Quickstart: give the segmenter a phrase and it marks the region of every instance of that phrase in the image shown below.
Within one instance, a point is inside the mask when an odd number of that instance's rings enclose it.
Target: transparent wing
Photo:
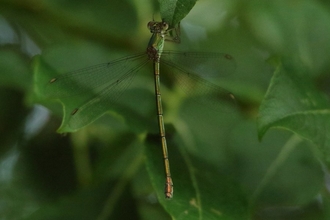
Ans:
[[[139,69],[143,60],[147,60],[145,52],[131,56],[118,59],[111,62],[96,65],[74,71],[63,74],[49,79],[45,86],[44,92],[47,97],[52,98],[58,98],[74,96],[79,95],[90,92],[99,93],[104,90],[109,90],[115,86],[113,85],[117,85],[117,90],[124,90],[125,86],[125,83],[119,83],[125,81],[125,79],[130,77],[132,73]]]
[[[49,80],[44,91],[47,97],[59,99],[64,103],[65,114],[64,112],[64,120],[61,127],[65,127],[67,126],[74,130],[78,129],[90,123],[95,120],[111,108],[115,102],[119,99],[123,93],[131,83],[135,75],[149,60],[144,52],[136,55],[123,58],[107,63],[97,65],[60,75]]]
[[[215,109],[224,103],[224,101],[228,103],[235,104],[235,99],[232,93],[225,89],[212,83],[203,77],[218,77],[225,76],[234,72],[236,68],[236,63],[233,57],[228,54],[218,53],[182,52],[164,51],[164,52],[161,58],[161,64],[169,65],[171,77],[178,81],[181,90],[183,90],[188,96],[198,96],[202,97],[200,102],[209,104],[210,106],[214,106]]]
[[[230,74],[234,72],[236,68],[236,63],[234,59],[231,55],[223,53],[198,52],[187,52],[167,51],[162,52],[161,62],[162,60],[170,65],[186,71],[186,72],[193,73],[202,77],[222,77]]]

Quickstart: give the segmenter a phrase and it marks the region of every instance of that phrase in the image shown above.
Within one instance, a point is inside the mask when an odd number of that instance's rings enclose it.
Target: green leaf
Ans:
[[[317,71],[312,74],[316,74],[322,66],[327,65],[328,61],[327,58],[330,54],[330,17],[328,9],[324,4],[309,0],[303,0],[296,4],[288,1],[270,1],[261,5],[259,0],[243,2],[248,4],[240,8],[244,10],[242,21],[249,26],[249,32],[254,35],[259,42],[264,44],[274,52],[278,54],[283,54],[294,57],[300,57],[306,66],[310,67]]]
[[[224,165],[226,160],[225,155],[228,138],[231,130],[235,124],[238,116],[233,106],[228,103],[222,103],[220,99],[216,100],[223,105],[215,107],[213,102],[204,102],[209,96],[191,97],[177,102],[178,106],[170,108],[165,114],[164,117],[170,118],[171,114],[178,114],[172,121],[175,128],[166,125],[168,151],[174,187],[174,193],[173,197],[170,201],[165,199],[164,190],[165,179],[161,145],[158,135],[150,136],[147,140],[146,154],[147,156],[146,164],[151,181],[154,187],[160,202],[171,216],[174,219],[247,219],[248,213],[247,199],[245,193],[242,189],[240,183],[230,175]],[[171,104],[175,105],[174,100]]]
[[[165,178],[163,175],[163,160],[161,160],[162,151],[159,145],[159,140],[158,135],[154,137],[150,136],[147,141],[146,154],[147,157],[146,164],[151,180],[160,202],[173,219],[247,219],[248,211],[246,197],[238,183],[224,172],[206,161],[196,157],[189,153],[181,146],[171,141],[169,142],[170,150],[170,158],[174,190],[174,197],[170,200],[164,199],[164,184]]]
[[[146,82],[136,76],[135,83],[136,87],[140,83],[144,83],[144,86],[130,88],[120,87],[121,91],[112,91],[113,93],[105,95],[100,95],[102,89],[95,81],[100,79],[106,82],[113,80],[115,73],[110,72],[92,72],[87,75],[81,77],[77,76],[73,79],[66,78],[61,73],[71,72],[66,57],[70,50],[62,46],[56,46],[41,56],[34,57],[34,74],[35,92],[42,102],[52,101],[57,100],[63,105],[63,118],[61,126],[57,131],[61,133],[76,131],[88,125],[107,113],[111,113],[112,117],[120,117],[129,124],[131,129],[138,131],[142,131],[155,125],[154,121],[150,119],[149,115],[153,107],[153,95],[151,91],[147,89]],[[94,45],[93,47],[88,46],[76,45],[71,49],[76,50],[84,51],[84,54],[96,54],[101,53],[100,49]],[[85,57],[76,57],[77,66],[86,61],[91,62],[88,55]],[[92,100],[93,104],[89,105],[87,109],[83,111],[80,107]],[[125,82],[124,86],[128,87],[133,77],[129,77]],[[51,83],[52,78],[57,80],[62,77],[61,83]],[[146,102],[141,102],[142,97]],[[94,84],[89,85],[92,80]],[[137,64],[133,62],[129,65]],[[73,113],[78,109],[78,113]],[[108,65],[106,63],[100,65]],[[75,65],[75,62],[70,65]]]
[[[328,100],[319,92],[315,89],[309,77],[306,72],[302,67],[298,68],[297,65],[293,66],[292,64],[284,63],[279,65],[271,81],[269,88],[261,105],[258,120],[259,138],[262,138],[267,130],[272,127],[278,127],[290,130],[311,141],[319,147],[324,152],[324,156],[330,161],[330,113]]]
[[[277,129],[271,129],[265,137],[262,142],[258,141],[254,121],[240,123],[231,133],[231,139],[226,156],[232,163],[231,167],[227,161],[228,175],[233,174],[243,186],[248,195],[250,207],[259,209],[259,212],[266,211],[270,207],[280,207],[295,206],[299,207],[308,203],[313,200],[323,186],[324,182],[324,175],[320,167],[319,159],[311,151],[311,143],[301,138],[297,135],[293,135],[283,130]],[[266,217],[260,217],[260,219],[267,219]],[[284,214],[282,210],[277,212],[280,213]]]
[[[158,1],[160,5],[160,9],[161,15],[163,20],[170,24],[170,27],[175,27],[189,12],[193,7],[195,4],[197,0],[158,0]]]

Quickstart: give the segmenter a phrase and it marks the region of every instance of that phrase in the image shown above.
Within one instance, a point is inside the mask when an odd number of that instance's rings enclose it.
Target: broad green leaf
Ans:
[[[164,198],[164,183],[165,178],[163,174],[163,161],[161,158],[162,153],[158,137],[152,139],[151,136],[147,142],[146,153],[147,158],[146,165],[153,185],[156,190],[157,195],[160,202],[173,219],[247,219],[248,213],[247,203],[245,195],[238,183],[224,172],[220,170],[206,161],[197,158],[186,151],[182,146],[178,145],[171,141],[169,143],[170,159],[174,189],[174,196],[170,201]]]
[[[189,12],[193,7],[195,4],[197,0],[158,0],[158,1],[160,5],[160,12],[163,20],[169,23],[171,27],[175,27]]]
[[[298,68],[289,63],[284,63],[279,65],[271,81],[269,88],[263,101],[260,107],[258,122],[259,137],[262,138],[267,130],[272,127],[279,127],[290,130],[311,141],[319,147],[324,153],[325,158],[330,159],[330,113],[328,100],[319,92],[315,89],[307,73],[302,67]]]
[[[177,130],[175,133],[171,126],[167,126],[168,151],[174,187],[174,194],[172,200],[166,200],[164,194],[164,185],[165,181],[161,145],[158,135],[150,136],[147,140],[146,154],[147,156],[146,165],[153,185],[157,194],[158,199],[173,219],[247,219],[248,213],[246,196],[239,183],[229,175],[227,170],[223,166],[225,159],[228,133],[230,132],[236,121],[237,113],[233,107],[224,103],[220,108],[212,109],[214,103],[206,102],[201,101],[208,97],[203,96],[201,97],[191,97],[187,99],[179,101],[178,111],[172,122]],[[173,112],[167,111],[164,116],[170,116]]]
[[[228,147],[226,156],[232,163],[226,163],[227,170],[228,175],[233,174],[237,179],[246,191],[249,199],[249,204],[252,209],[266,210],[270,207],[284,206],[295,206],[299,207],[309,203],[313,200],[323,186],[324,182],[324,175],[320,167],[319,159],[313,153],[310,142],[303,139],[297,135],[293,135],[283,130],[277,129],[271,129],[260,143],[257,137],[256,124],[252,121],[247,121],[238,125],[231,133],[231,141]]]
[[[94,88],[89,85],[89,80],[93,80],[94,75],[91,74],[86,82],[86,77],[80,78],[76,78],[76,80],[66,81],[60,84],[51,83],[51,80],[62,76],[57,71],[45,62],[42,56],[36,56],[34,60],[34,70],[35,92],[43,102],[58,100],[63,106],[63,118],[61,126],[58,130],[60,133],[76,131],[88,125],[109,111],[115,117],[125,116],[125,120],[130,124],[132,129],[145,130],[147,125],[153,127],[154,123],[148,119],[149,117],[153,102],[151,101],[153,96],[151,92],[144,88],[132,88],[127,90],[124,86],[121,95],[114,91],[113,94],[109,94],[106,96],[101,96],[100,93],[101,88],[93,84]],[[95,101],[87,108],[90,110],[81,111],[74,114],[75,110],[94,99]],[[109,79],[113,75],[103,74],[101,77]],[[142,104],[139,99],[146,99]],[[130,80],[126,82],[126,86],[129,86]],[[84,83],[81,82],[85,79]]]
[[[243,11],[242,23],[248,26],[248,31],[255,36],[259,43],[265,44],[274,53],[295,57],[300,57],[304,65],[314,70],[312,74],[316,75],[324,65],[328,65],[328,59],[330,52],[330,15],[328,10],[322,3],[309,0],[302,0],[293,5],[291,1],[275,0],[261,3],[259,0],[247,1],[246,7],[240,7]]]

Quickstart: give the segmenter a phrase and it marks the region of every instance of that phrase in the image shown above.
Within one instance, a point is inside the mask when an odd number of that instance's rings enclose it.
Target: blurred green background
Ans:
[[[0,219],[288,219],[330,219],[329,173],[330,123],[329,103],[330,85],[330,5],[328,1],[297,0],[293,1],[283,0],[266,1],[199,0],[189,12],[195,1],[117,0],[77,1],[50,0],[0,0]],[[39,67],[35,56],[50,69],[63,73],[145,51],[150,35],[146,24],[151,20],[160,20],[165,8],[165,12],[173,10],[187,15],[181,22],[181,44],[167,43],[164,48],[173,50],[229,53],[235,58],[236,70],[225,77],[213,79],[212,82],[232,92],[237,100],[237,105],[221,112],[208,111],[208,106],[199,105],[196,97],[182,97],[179,86],[171,86],[165,68],[161,78],[169,153],[174,184],[174,196],[172,200],[165,200],[163,195],[164,185],[162,158],[157,132],[151,72],[146,71],[132,83],[127,95],[133,98],[123,102],[123,110],[114,109],[90,125],[76,132],[64,135],[56,133],[61,124],[63,112],[61,103],[41,98],[36,89],[34,74]]]

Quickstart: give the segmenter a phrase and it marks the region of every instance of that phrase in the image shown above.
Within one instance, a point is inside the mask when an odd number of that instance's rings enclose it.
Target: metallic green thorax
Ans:
[[[165,22],[156,22],[152,21],[148,23],[148,27],[152,35],[149,41],[147,49],[147,53],[150,59],[154,60],[155,62],[159,62],[159,59],[163,50],[165,39],[166,34],[167,36],[168,27],[169,27],[167,23]]]

